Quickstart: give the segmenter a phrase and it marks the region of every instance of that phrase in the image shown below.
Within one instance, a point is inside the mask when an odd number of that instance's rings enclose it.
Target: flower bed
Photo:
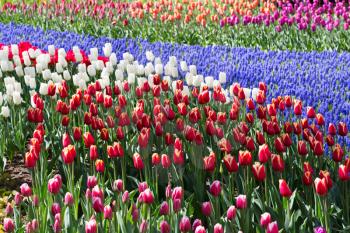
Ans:
[[[30,4],[14,4],[8,3],[3,5],[0,17],[1,22],[12,22],[30,24],[44,28],[64,31],[68,30],[98,36],[106,36],[118,38],[146,38],[153,42],[159,41],[206,45],[217,44],[230,45],[228,46],[258,47],[265,50],[294,50],[311,51],[315,50],[322,51],[326,50],[349,51],[349,46],[346,42],[349,35],[349,7],[347,1],[338,1],[334,3],[326,1],[270,1],[262,3],[256,0],[252,1],[150,1],[146,2],[135,1],[116,3],[109,0],[102,1],[55,1]]]
[[[83,50],[88,52],[93,47],[102,48],[106,42],[111,43],[118,60],[122,59],[122,54],[127,51],[131,53],[144,67],[147,63],[146,52],[151,50],[156,57],[160,57],[164,66],[171,56],[175,56],[178,60],[178,69],[179,77],[185,79],[187,73],[181,70],[180,61],[184,61],[189,65],[195,65],[198,72],[205,77],[210,76],[218,79],[220,72],[225,72],[227,79],[226,87],[234,82],[238,82],[242,86],[252,88],[258,86],[259,81],[264,81],[270,89],[266,96],[268,101],[278,96],[289,95],[303,100],[305,104],[313,107],[325,116],[326,124],[344,121],[348,126],[350,122],[350,102],[350,72],[348,68],[350,57],[348,53],[325,52],[320,53],[314,52],[310,53],[298,52],[264,52],[256,49],[236,48],[230,48],[223,46],[211,46],[207,47],[162,43],[150,43],[144,40],[112,39],[103,37],[97,38],[64,32],[50,31],[45,32],[41,29],[28,26],[9,24],[2,24],[0,28],[1,35],[0,40],[6,44],[14,44],[24,41],[31,41],[34,45],[46,50],[50,44],[54,45],[67,51],[77,45]],[[103,54],[103,50],[99,48],[99,54]],[[347,144],[350,145],[350,140],[347,139]]]
[[[223,73],[216,74],[216,79],[202,76],[196,67],[179,61],[176,57],[169,57],[163,65],[152,53],[136,56],[126,52],[119,56],[112,52],[116,41],[101,48],[105,55],[99,57],[98,48],[93,48],[87,53],[75,47],[68,52],[50,45],[47,52],[34,48],[28,43],[22,43],[17,46],[3,46],[1,56],[3,74],[17,74],[16,78],[9,78],[4,82],[7,93],[6,104],[25,106],[27,118],[25,129],[32,129],[24,158],[26,166],[32,171],[33,186],[22,184],[19,191],[13,198],[15,204],[8,204],[4,223],[5,231],[24,229],[28,232],[160,232],[216,232],[276,232],[280,229],[289,232],[309,232],[325,228],[328,232],[349,229],[350,224],[348,199],[350,162],[346,142],[349,138],[346,122],[324,125],[328,119],[300,99],[288,95],[266,100],[273,87],[261,82],[247,89],[238,83],[226,84],[229,77]],[[13,106],[12,116],[19,116],[23,108]],[[150,62],[144,67],[137,57],[145,57]],[[11,122],[15,134],[18,122],[14,117]],[[25,212],[27,220],[23,223],[21,216]],[[185,72],[185,81],[180,77]],[[21,80],[21,70],[25,76]]]

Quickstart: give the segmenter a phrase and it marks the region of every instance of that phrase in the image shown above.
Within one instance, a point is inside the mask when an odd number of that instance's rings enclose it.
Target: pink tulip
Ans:
[[[269,223],[266,229],[266,233],[278,233],[279,231],[278,226],[276,221]]]
[[[265,228],[266,228],[271,221],[271,217],[269,213],[266,212],[262,214],[260,218],[260,225]]]
[[[236,205],[238,209],[243,209],[247,208],[247,202],[246,195],[240,195],[236,197]]]

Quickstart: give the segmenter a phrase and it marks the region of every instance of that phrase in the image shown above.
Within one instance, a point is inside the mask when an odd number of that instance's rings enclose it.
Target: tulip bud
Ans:
[[[197,227],[201,226],[202,224],[201,220],[199,219],[195,219],[192,226],[192,231],[195,231]]]
[[[11,204],[9,203],[8,202],[5,210],[6,217],[7,216],[9,216],[13,214],[13,208]]]
[[[5,233],[6,232],[13,232],[15,228],[15,226],[13,220],[10,218],[4,218],[3,225]]]
[[[104,214],[104,219],[108,219],[111,220],[113,216],[113,212],[111,206],[108,205],[104,207],[104,212],[103,210]]]
[[[65,195],[64,202],[64,204],[68,206],[72,206],[74,204],[74,200],[73,195],[69,192],[68,191]]]
[[[23,183],[20,187],[20,191],[22,196],[27,197],[31,196],[32,195],[32,191],[30,187],[27,183]]]
[[[216,197],[220,195],[221,193],[221,188],[220,181],[216,180],[210,185],[210,193],[214,196]]]
[[[118,179],[114,181],[113,184],[113,191],[115,191],[122,192],[123,190],[123,181],[120,179]]]
[[[125,191],[122,196],[122,202],[125,203],[129,200],[129,192],[127,191]]]
[[[278,233],[279,231],[278,226],[276,221],[269,223],[266,229],[266,233]]]
[[[160,232],[163,233],[169,233],[170,231],[170,227],[169,223],[165,220],[163,220],[160,224]]]
[[[262,214],[260,218],[260,224],[263,228],[267,228],[268,225],[271,221],[271,215],[268,213],[266,212]]]
[[[54,217],[55,215],[60,213],[61,211],[61,209],[59,203],[53,203],[51,207],[51,212]]]
[[[97,184],[97,178],[94,176],[88,176],[87,181],[87,187],[91,189],[95,187]]]
[[[87,223],[86,221],[85,229],[85,233],[96,233],[97,231],[97,224],[95,219],[90,219]]]
[[[199,226],[195,229],[195,233],[206,233],[206,231],[204,227],[203,226]]]
[[[348,168],[344,165],[343,164],[339,166],[338,171],[339,179],[342,181],[346,181],[350,179],[349,172]]]
[[[210,216],[212,211],[212,207],[210,202],[206,202],[202,203],[202,205],[201,210],[203,215],[206,216]]]
[[[292,194],[292,192],[289,187],[285,180],[281,179],[279,181],[279,187],[280,195],[284,197],[289,198]]]
[[[233,205],[232,205],[228,208],[227,213],[227,219],[231,221],[235,218],[236,214],[236,207]]]
[[[99,159],[98,158],[95,162],[95,167],[97,172],[103,173],[105,168],[104,163],[104,161]]]
[[[191,229],[191,225],[190,220],[187,216],[183,216],[185,217],[182,217],[179,223],[179,228],[181,232],[185,233],[190,231]]]
[[[247,208],[247,202],[246,195],[240,195],[236,197],[236,205],[238,209],[243,209]]]
[[[169,206],[167,202],[165,201],[163,202],[161,203],[163,204],[161,204],[159,212],[160,212],[160,215],[168,215],[169,213]]]
[[[148,228],[148,225],[146,220],[142,220],[141,225],[140,223],[140,228],[139,229],[140,233],[146,233]]]

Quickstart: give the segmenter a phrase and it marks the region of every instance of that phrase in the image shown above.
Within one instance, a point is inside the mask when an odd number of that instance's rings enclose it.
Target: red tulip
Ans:
[[[203,91],[199,94],[198,99],[199,104],[205,104],[209,102],[210,101],[210,97],[209,92],[210,91],[206,90],[204,91]]]
[[[225,138],[222,138],[218,143],[219,147],[222,152],[230,153],[230,152],[232,148],[230,141]]]
[[[298,143],[297,147],[299,155],[303,156],[307,155],[308,152],[306,142],[304,141],[298,141]]]
[[[73,137],[75,141],[79,141],[81,138],[81,133],[82,135],[81,128],[79,127],[73,127]]]
[[[83,136],[85,147],[88,148],[92,145],[96,143],[95,142],[94,138],[90,132],[85,132]]]
[[[294,104],[294,114],[298,116],[302,114],[302,102],[297,100]]]
[[[279,182],[279,189],[281,196],[288,198],[292,195],[292,191],[290,189],[288,185],[284,179],[280,179]]]
[[[307,172],[304,172],[302,180],[303,180],[303,184],[307,186],[311,185],[313,181],[312,174],[310,171],[305,171]]]
[[[271,157],[271,153],[267,144],[264,144],[259,147],[259,154],[258,152],[259,161],[262,163],[266,163]]]
[[[319,174],[319,175],[321,179],[324,178],[326,182],[326,184],[329,190],[330,189],[331,189],[333,185],[333,184],[330,173],[327,171],[325,171],[321,170]]]
[[[95,167],[97,172],[103,173],[105,168],[104,161],[99,159],[98,158],[95,162]]]
[[[173,155],[173,161],[175,165],[183,165],[184,163],[184,155],[182,150],[176,149],[175,148]]]
[[[344,154],[342,147],[338,144],[336,144],[333,150],[332,155],[332,159],[336,162],[341,162]]]
[[[65,164],[71,164],[74,160],[76,156],[76,151],[74,146],[73,145],[69,145],[63,149],[61,153],[62,158]]]
[[[274,145],[277,152],[280,153],[285,152],[285,150],[286,150],[281,138],[279,137],[277,137],[274,142]]]
[[[111,206],[107,205],[108,206],[105,206],[103,211],[104,213],[104,219],[107,219],[111,220],[113,216],[113,212]]]
[[[284,161],[280,155],[277,155],[273,154],[272,157],[271,163],[272,161],[272,167],[274,171],[283,172],[284,170]]]
[[[323,195],[327,194],[328,190],[326,182],[326,179],[324,178],[321,179],[317,177],[314,182],[316,191],[316,193],[320,195],[321,196],[325,196]]]
[[[226,168],[229,173],[236,172],[238,171],[238,165],[234,157],[229,154],[228,154],[223,158],[224,164]]]
[[[169,155],[163,154],[162,153],[161,160],[162,167],[166,169],[170,167],[171,166],[171,162],[168,156]]]
[[[248,151],[239,151],[239,164],[243,166],[247,166],[251,165],[252,161],[252,154]]]
[[[209,120],[207,121],[206,122],[206,133],[210,136],[216,135],[216,129],[214,125],[214,122],[210,120]]]
[[[133,156],[133,163],[135,168],[139,170],[142,170],[144,168],[144,164],[140,154],[139,153],[135,153]]]
[[[348,133],[348,131],[346,123],[342,122],[339,122],[338,127],[338,134],[341,136],[346,136]]]
[[[141,149],[142,148],[146,148],[148,144],[150,136],[150,128],[143,128],[140,133],[138,137],[138,143]]]
[[[330,123],[328,127],[328,133],[333,136],[337,135],[336,134],[336,128],[334,124],[332,123]]]
[[[158,153],[153,153],[152,156],[152,164],[153,166],[157,166],[160,162],[160,157]]]
[[[255,150],[255,146],[254,141],[251,137],[246,137],[246,147],[249,151],[253,151]]]
[[[342,181],[346,181],[350,179],[349,172],[349,170],[345,165],[341,164],[338,169],[338,175],[340,180]]]
[[[253,166],[252,165],[252,170],[253,174],[256,179],[256,180],[261,181],[263,181],[264,180],[266,176],[265,167],[264,165],[259,163],[260,162],[255,162]]]
[[[216,157],[214,153],[215,152],[211,152],[209,156],[204,157],[203,160],[204,170],[208,172],[213,172],[215,170],[216,162]]]
[[[316,116],[316,115],[315,111],[313,107],[308,106],[307,109],[307,117],[310,118],[315,118]]]
[[[319,113],[317,113],[316,116],[316,121],[319,126],[323,126],[325,123],[323,115]]]
[[[256,141],[257,141],[259,145],[261,145],[265,144],[265,140],[264,136],[261,132],[257,131],[256,132]]]
[[[319,156],[323,155],[324,151],[324,149],[322,143],[323,142],[317,141],[315,141],[315,143],[313,147],[313,151],[316,156]]]

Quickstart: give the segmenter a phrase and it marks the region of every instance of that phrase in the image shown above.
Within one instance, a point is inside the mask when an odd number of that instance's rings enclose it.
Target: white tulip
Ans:
[[[117,69],[115,70],[115,74],[116,80],[118,80],[123,81],[124,79],[123,71],[119,69]]]
[[[214,88],[213,87],[214,78],[211,76],[207,76],[206,78],[205,76],[205,81],[206,85],[210,88]]]
[[[45,69],[44,71],[43,69],[42,76],[44,80],[50,80],[51,78],[51,71],[49,69]]]
[[[35,73],[35,68],[33,67],[25,67],[24,70],[25,75],[28,75],[32,77],[30,78],[35,78],[36,74]]]
[[[12,95],[13,99],[13,103],[16,105],[20,105],[22,103],[22,99],[20,93],[16,91],[14,92],[13,93],[13,97]]]
[[[177,66],[177,58],[174,56],[170,56],[169,59],[169,63],[173,66]]]
[[[24,74],[23,70],[21,66],[16,66],[15,70],[17,75],[17,76],[22,77],[24,76]]]
[[[188,72],[189,73],[186,73],[185,79],[188,86],[192,86],[193,84],[193,75],[192,74]]]
[[[257,95],[259,92],[260,91],[259,88],[253,88],[252,91],[252,98],[255,102],[256,101]]]
[[[196,74],[197,76],[197,69],[195,65],[190,65],[189,68],[191,74],[195,76]]]
[[[1,91],[0,94],[0,107],[3,103],[3,95]]]
[[[100,60],[97,60],[96,63],[96,70],[97,70],[101,71],[105,66],[104,67],[104,62]]]
[[[246,100],[250,98],[251,89],[247,88],[243,88],[244,94],[245,94],[245,98]]]
[[[158,74],[162,75],[163,73],[163,65],[161,64],[156,64],[155,66],[155,70],[156,74]]]
[[[35,78],[30,78],[29,82],[29,86],[31,89],[35,89],[36,87],[36,82]]]
[[[199,87],[203,81],[203,76],[201,75],[195,75],[193,79],[193,84],[195,87]]]
[[[0,115],[6,118],[8,118],[10,115],[10,110],[8,106],[2,106]]]
[[[56,63],[56,72],[59,73],[63,73],[63,68],[61,64],[62,63]]]
[[[174,78],[178,78],[179,74],[178,76],[178,71],[177,67],[172,67],[171,70],[171,76]]]
[[[1,60],[0,66],[2,71],[6,72],[9,71],[9,62],[6,60]]]
[[[117,65],[118,59],[117,61],[117,57],[115,53],[111,53],[110,58],[109,56],[109,60],[113,66]]]
[[[186,61],[181,61],[180,63],[180,67],[183,72],[187,72],[188,71],[188,67]]]
[[[130,73],[129,75],[128,73],[128,83],[130,84],[134,84],[135,82],[135,80],[136,78],[134,73]]]
[[[16,54],[13,58],[13,61],[17,68],[17,66],[22,66],[21,60],[19,56],[17,55]]]
[[[49,45],[48,47],[48,51],[51,56],[54,56],[55,54],[55,46],[53,45]]]
[[[222,84],[226,83],[226,73],[222,72],[220,72],[219,75],[219,82]]]
[[[69,81],[67,80],[71,80],[71,76],[68,70],[64,70],[63,75],[64,80]]]
[[[58,56],[66,57],[66,53],[64,48],[60,48],[59,50],[58,48]]]
[[[153,73],[154,71],[154,67],[152,63],[147,63],[145,69],[145,76],[147,76]]]
[[[93,65],[89,65],[87,68],[87,72],[89,76],[93,77],[96,76],[96,70],[94,66]]]
[[[11,44],[11,50],[13,55],[18,55],[19,53],[19,49],[17,44]]]
[[[143,65],[138,65],[137,70],[137,75],[141,76],[145,74],[145,70]]]
[[[146,51],[146,57],[147,61],[153,62],[151,61],[153,61],[155,57],[152,51]]]
[[[86,65],[84,64],[79,64],[78,66],[78,70],[81,74],[82,73],[86,72]]]
[[[110,73],[112,73],[114,70],[113,64],[110,62],[106,62],[105,66],[106,70]]]
[[[110,43],[106,43],[104,47],[103,46],[103,51],[105,56],[108,57],[111,55],[112,49],[112,44]]]
[[[160,57],[156,57],[154,61],[154,64],[162,64],[161,58]]]
[[[182,92],[183,96],[184,95],[190,96],[190,91],[188,86],[184,86]]]

